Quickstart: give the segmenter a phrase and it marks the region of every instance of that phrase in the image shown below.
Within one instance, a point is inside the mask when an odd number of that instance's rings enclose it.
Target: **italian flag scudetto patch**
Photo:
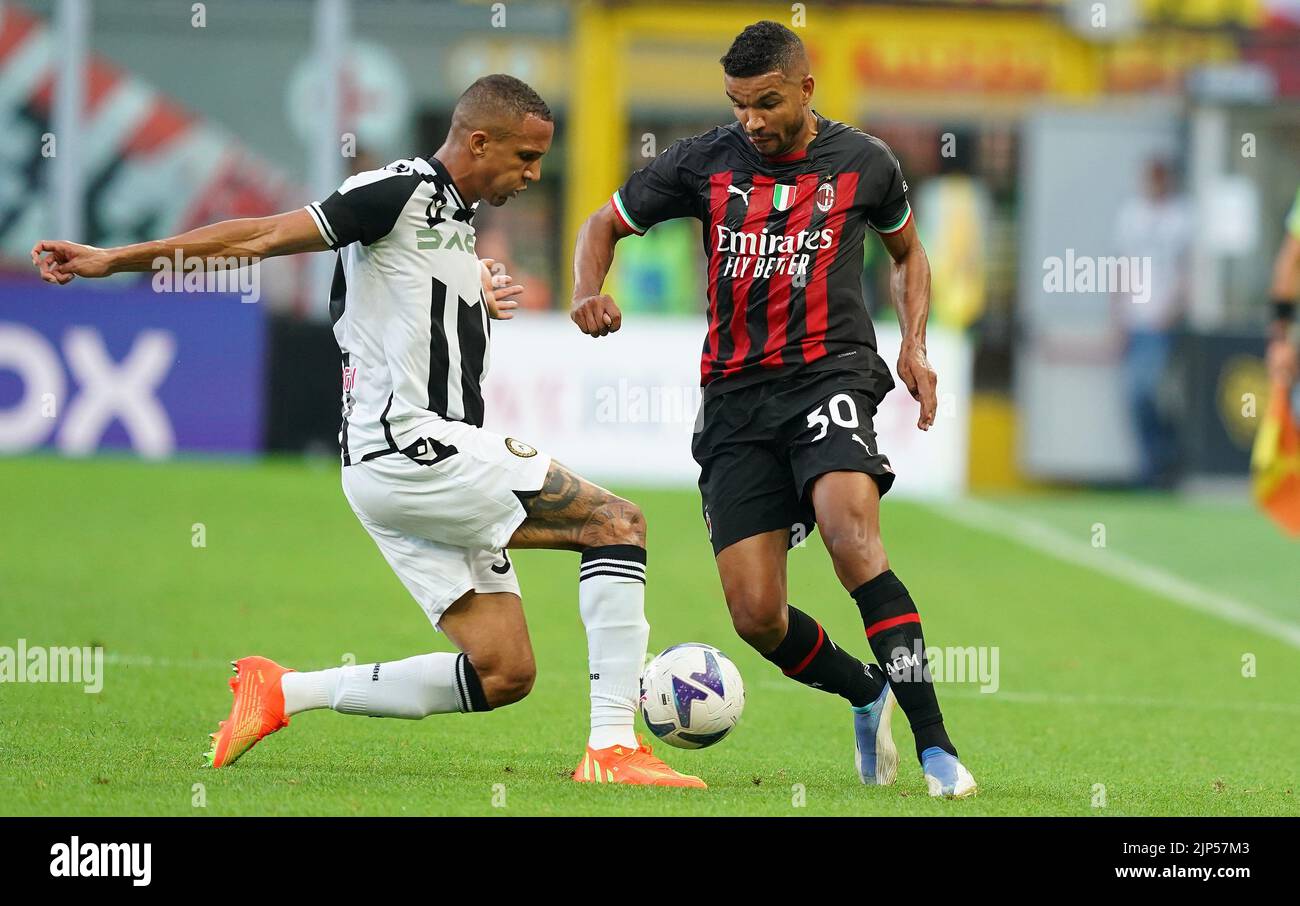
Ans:
[[[796,192],[796,187],[778,184],[774,187],[773,202],[773,206],[777,211],[784,212],[794,204]]]

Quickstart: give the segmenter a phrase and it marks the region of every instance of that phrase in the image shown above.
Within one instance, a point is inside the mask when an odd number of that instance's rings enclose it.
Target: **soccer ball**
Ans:
[[[745,701],[743,683],[736,665],[717,648],[701,643],[684,643],[666,649],[647,665],[641,680],[641,709],[646,725],[655,736],[674,747],[693,749],[714,745],[728,735],[741,717]]]

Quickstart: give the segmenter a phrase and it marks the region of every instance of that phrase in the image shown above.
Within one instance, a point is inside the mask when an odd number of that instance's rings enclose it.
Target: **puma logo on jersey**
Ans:
[[[728,185],[728,190],[729,194],[733,194],[741,196],[744,200],[747,207],[749,203],[749,195],[752,190],[752,188],[744,190],[740,189],[734,185]]]
[[[860,436],[855,433],[852,436],[853,439],[863,446],[869,455],[873,455],[868,445]]]

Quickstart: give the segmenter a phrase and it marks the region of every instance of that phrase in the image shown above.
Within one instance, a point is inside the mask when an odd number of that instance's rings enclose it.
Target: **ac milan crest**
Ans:
[[[818,187],[815,198],[815,202],[818,209],[823,212],[827,212],[834,206],[835,200],[835,192],[833,184],[829,181],[825,181]]]

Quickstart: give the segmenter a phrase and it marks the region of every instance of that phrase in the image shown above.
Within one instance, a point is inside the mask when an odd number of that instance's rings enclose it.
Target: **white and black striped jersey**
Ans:
[[[342,357],[343,413],[340,442],[344,466],[401,450],[422,438],[421,427],[436,418],[482,426],[484,415],[481,385],[489,365],[489,313],[483,296],[472,218],[478,204],[466,205],[444,166],[436,158],[399,160],[383,168],[354,175],[326,200],[306,207],[324,238],[339,254],[331,289],[330,312]]]

